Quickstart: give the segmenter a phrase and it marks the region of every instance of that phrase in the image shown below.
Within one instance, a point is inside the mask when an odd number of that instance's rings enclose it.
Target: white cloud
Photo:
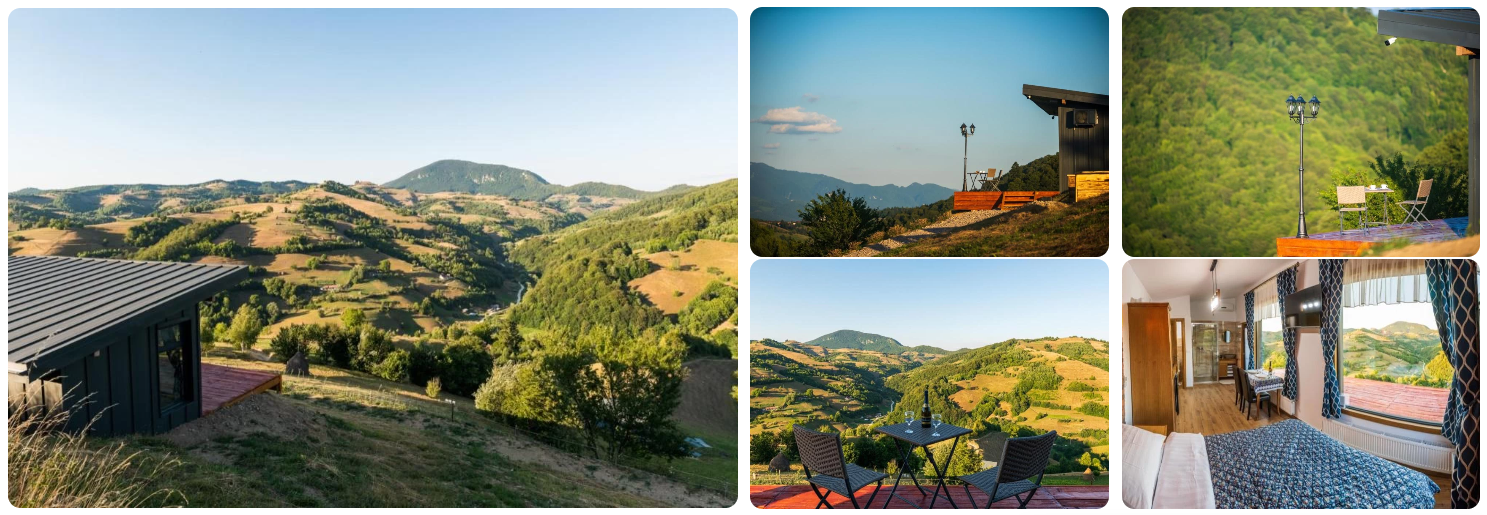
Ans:
[[[802,97],[805,101],[809,103],[814,103],[821,98],[817,95],[807,93],[802,95]]]
[[[768,149],[776,149],[780,148],[781,144],[779,143],[767,143],[763,145],[763,148]]]
[[[835,133],[842,131],[836,120],[816,112],[803,111],[799,105],[794,107],[770,109],[761,117],[751,120],[755,123],[771,124],[769,132],[780,134]]]

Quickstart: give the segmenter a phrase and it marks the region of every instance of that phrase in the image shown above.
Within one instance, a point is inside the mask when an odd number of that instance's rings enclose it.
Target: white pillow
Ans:
[[[1124,425],[1122,435],[1122,490],[1123,500],[1128,507],[1134,509],[1146,509],[1151,507],[1161,463],[1165,437],[1131,425]]]

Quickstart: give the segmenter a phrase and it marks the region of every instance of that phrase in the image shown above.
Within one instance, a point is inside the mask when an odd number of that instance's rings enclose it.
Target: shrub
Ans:
[[[428,380],[426,387],[426,395],[431,398],[438,398],[438,397],[442,390],[441,381],[437,376]]]
[[[395,350],[387,354],[386,358],[372,368],[372,373],[377,376],[390,381],[399,382],[407,382],[409,378],[409,373],[411,366],[411,360],[410,355],[407,351],[399,350]]]
[[[441,378],[443,387],[452,393],[464,396],[472,395],[489,377],[493,364],[493,360],[478,338],[467,336],[445,347]]]

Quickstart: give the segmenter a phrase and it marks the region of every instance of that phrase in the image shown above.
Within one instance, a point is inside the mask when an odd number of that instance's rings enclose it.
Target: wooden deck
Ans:
[[[1416,223],[1369,228],[1365,230],[1355,229],[1345,231],[1311,234],[1309,238],[1299,238],[1289,237],[1277,238],[1277,255],[1283,257],[1342,257],[1355,256],[1377,243],[1403,239],[1415,243],[1428,243],[1455,240],[1466,236],[1468,218],[1462,217]]]
[[[1376,412],[1405,417],[1417,420],[1437,422],[1443,420],[1448,397],[1448,389],[1409,385],[1348,377],[1343,377],[1343,392],[1347,397],[1347,405]]]
[[[1032,509],[1087,508],[1103,508],[1109,501],[1109,487],[1102,485],[1091,486],[1052,486],[1040,488],[1026,507]],[[807,485],[778,486],[766,485],[750,485],[750,500],[755,507],[770,509],[813,509],[819,500]],[[915,507],[898,498],[889,496],[892,486],[886,484],[873,501],[873,508],[882,508],[886,497],[891,499],[888,509],[911,509]],[[898,493],[924,508],[928,505],[929,497],[920,493],[911,485],[900,485]],[[955,484],[951,489],[951,495],[961,509],[970,508],[964,487]],[[835,508],[852,508],[851,501],[834,493],[827,497]],[[984,507],[988,498],[984,492],[971,488],[973,499],[977,508]],[[1015,499],[1006,499],[994,504],[992,508],[1018,508]],[[865,503],[874,490],[869,486],[858,491],[858,503]],[[951,504],[942,498],[934,504],[936,509],[951,509]],[[932,486],[926,485],[926,490],[932,491]]]
[[[1060,193],[1055,191],[972,191],[970,192],[954,192],[952,211],[991,210],[995,209],[1008,210],[1015,209],[1033,201],[1055,196]]]
[[[282,375],[277,373],[242,369],[212,364],[201,363],[202,385],[202,414],[206,415],[239,402],[251,396],[271,389],[282,391]]]

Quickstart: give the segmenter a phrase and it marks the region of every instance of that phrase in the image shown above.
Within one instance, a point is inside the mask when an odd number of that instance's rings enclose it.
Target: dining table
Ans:
[[[1370,185],[1365,187],[1364,191],[1365,195],[1365,206],[1368,205],[1367,199],[1368,195],[1377,194],[1381,194],[1386,195],[1383,204],[1382,215],[1379,220],[1365,214],[1365,218],[1361,224],[1363,227],[1374,226],[1385,226],[1389,225],[1389,204],[1387,195],[1396,191],[1385,185]]]
[[[892,438],[899,454],[897,475],[890,495],[885,499],[884,508],[888,506],[889,501],[895,496],[918,509],[922,507],[898,494],[898,487],[904,475],[908,474],[914,485],[922,495],[930,497],[927,508],[933,508],[936,501],[942,496],[951,503],[952,508],[958,508],[949,493],[949,488],[945,481],[945,476],[960,437],[972,432],[968,429],[943,422],[936,427],[922,428],[919,419],[910,422],[877,427],[876,431]],[[912,454],[915,448],[923,448],[934,472],[935,490],[931,493],[926,491],[911,467],[906,466],[912,461]],[[928,446],[948,440],[953,440],[944,464],[939,464]]]

